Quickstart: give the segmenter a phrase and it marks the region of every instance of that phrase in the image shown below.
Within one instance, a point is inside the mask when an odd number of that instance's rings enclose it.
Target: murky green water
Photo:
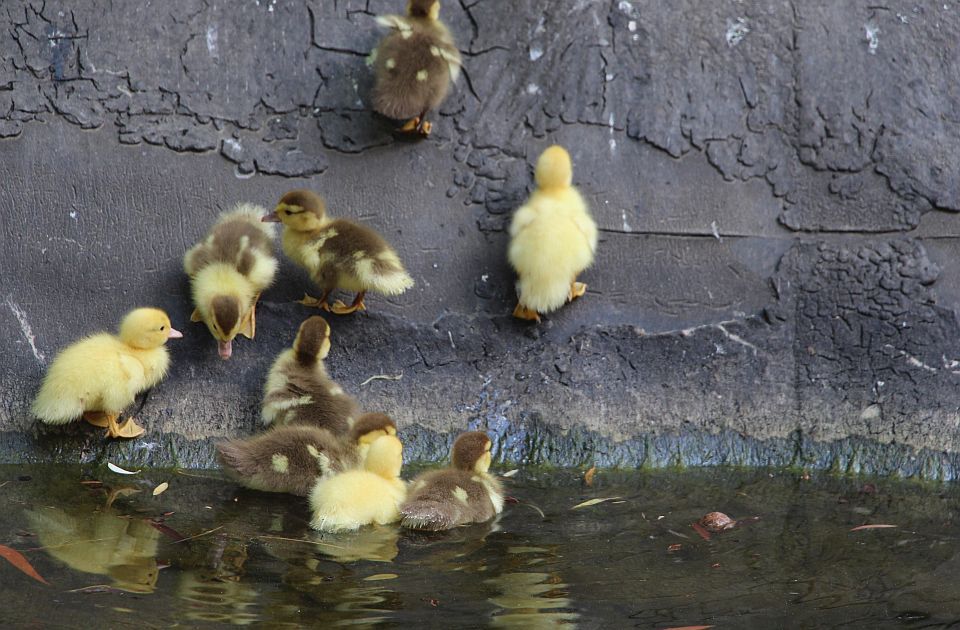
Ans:
[[[512,502],[497,523],[432,536],[379,527],[351,535],[322,535],[307,528],[308,512],[298,499],[237,490],[216,473],[145,471],[128,478],[103,470],[0,467],[0,543],[21,552],[49,585],[40,584],[0,558],[3,627],[212,627],[228,623],[258,627],[337,626],[513,627],[656,628],[709,624],[721,628],[941,628],[960,626],[960,523],[957,518],[958,493],[953,487],[831,478],[805,480],[788,473],[710,471],[639,473],[597,472],[591,488],[583,484],[582,471],[523,472],[506,482]],[[759,520],[705,540],[690,524],[714,509],[739,519],[758,516]],[[570,508],[591,498],[618,498],[578,509]],[[898,527],[849,531],[863,524],[890,524]],[[163,481],[170,487],[157,497],[150,492]]]

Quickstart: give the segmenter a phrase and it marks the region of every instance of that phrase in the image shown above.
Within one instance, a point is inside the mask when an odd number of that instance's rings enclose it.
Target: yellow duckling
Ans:
[[[461,65],[460,54],[447,27],[439,18],[440,0],[408,0],[407,16],[389,15],[377,17],[378,25],[392,29],[371,53],[368,60],[375,72],[375,86],[373,92],[373,107],[379,113],[390,118],[408,121],[398,130],[403,133],[415,132],[425,136],[430,134],[432,126],[426,119],[426,114],[440,105],[446,97],[451,83],[457,79]]]
[[[540,313],[548,313],[585,294],[586,285],[576,281],[576,277],[593,263],[598,237],[597,229],[584,200],[572,183],[572,166],[569,154],[562,146],[554,145],[545,150],[538,160],[535,172],[536,189],[524,205],[515,212],[510,228],[509,262],[518,273],[517,289],[519,301],[512,315],[521,319],[540,321]]]
[[[364,525],[393,523],[400,519],[398,508],[405,498],[406,486],[399,476],[402,465],[402,444],[397,437],[389,435],[377,438],[370,446],[362,469],[348,471],[341,474],[320,479],[311,492],[309,499],[313,516],[310,524],[313,529],[330,532],[354,530]]]
[[[358,412],[357,402],[328,376],[323,362],[330,350],[330,327],[321,316],[312,316],[302,323],[292,347],[282,352],[277,358],[268,375],[265,386],[262,413],[263,424],[279,426],[295,424],[308,425],[325,429],[338,436],[347,434]]]
[[[325,201],[313,191],[295,190],[287,193],[281,198],[274,212],[263,217],[263,221],[284,223],[283,250],[288,257],[308,271],[313,280],[324,292],[319,299],[307,296],[300,302],[306,305],[319,307],[337,314],[346,314],[365,309],[363,300],[366,292],[371,290],[386,295],[398,295],[413,286],[414,282],[405,269],[396,253],[378,233],[369,228],[344,219],[334,219],[327,217]],[[356,298],[350,307],[338,300],[330,307],[327,303],[328,295],[337,288],[356,292]]]
[[[250,339],[255,337],[255,308],[260,295],[273,281],[278,265],[273,253],[273,230],[259,220],[265,210],[259,206],[241,203],[232,211],[222,214],[204,239],[186,252],[183,261],[185,271],[190,278],[195,308],[191,317],[192,322],[203,321],[217,341],[219,354],[222,359],[229,359],[232,353],[232,342],[238,333]]]
[[[217,445],[220,462],[229,476],[245,487],[262,491],[287,493],[307,497],[319,478],[334,475],[357,467],[364,459],[371,443],[383,435],[396,436],[396,426],[389,416],[382,414],[365,414],[358,419],[347,437],[336,436],[328,430],[306,425],[296,425],[277,427],[251,438],[226,442]]]
[[[33,414],[47,424],[64,424],[81,417],[92,425],[107,428],[109,437],[135,438],[145,431],[131,417],[118,427],[117,419],[123,410],[134,402],[137,394],[154,386],[164,378],[169,366],[169,355],[164,345],[168,339],[183,337],[180,332],[172,328],[169,318],[161,309],[139,308],[126,315],[121,324],[118,336],[107,333],[96,334],[70,345],[56,357],[49,369],[32,408]]]
[[[503,492],[500,482],[488,472],[491,461],[491,440],[484,432],[469,432],[459,436],[453,446],[451,455],[452,465],[448,469],[423,473],[412,481],[407,500],[399,507],[402,518],[401,525],[408,528],[435,531],[451,529],[458,526],[488,521],[502,511],[504,503]]]

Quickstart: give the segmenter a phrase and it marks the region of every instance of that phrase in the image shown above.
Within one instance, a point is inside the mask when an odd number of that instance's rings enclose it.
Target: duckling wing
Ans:
[[[424,474],[415,479],[411,484],[407,500],[399,507],[402,518],[401,524],[406,528],[438,531],[450,529],[457,526],[487,521],[496,514],[494,504],[480,476],[464,471],[448,469]]]
[[[319,261],[328,261],[320,279],[314,278],[321,286],[328,285],[329,275],[336,274],[336,286],[344,289],[358,291],[372,290],[387,295],[398,295],[413,286],[414,282],[405,269],[396,253],[382,237],[372,229],[341,219],[332,222],[327,230],[328,236],[318,248]]]

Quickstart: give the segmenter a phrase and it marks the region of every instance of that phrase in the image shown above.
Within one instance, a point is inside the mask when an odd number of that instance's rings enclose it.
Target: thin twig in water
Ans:
[[[195,539],[209,534],[221,529],[225,526],[223,525],[214,528],[206,531],[196,535],[184,538],[181,540],[175,541],[171,544],[175,544]]]
[[[523,502],[519,502],[519,505],[527,506],[538,512],[542,519],[545,519],[545,513],[540,508],[535,505],[531,503]]]
[[[301,539],[296,539],[284,537],[263,535],[253,537],[258,539],[275,540],[304,543],[309,544],[328,547],[340,550],[347,550],[346,547],[339,546],[324,542]]]
[[[175,473],[179,475],[198,478],[204,479],[217,480],[223,481],[225,478],[215,476],[199,475],[185,472],[183,469],[176,469]]]
[[[0,488],[1,488],[6,485],[10,483],[9,481],[5,481],[1,483],[0,484]]]
[[[402,373],[395,375],[374,375],[370,377],[361,383],[360,387],[364,386],[375,380],[381,380],[398,381],[402,379],[404,373],[400,372]]]

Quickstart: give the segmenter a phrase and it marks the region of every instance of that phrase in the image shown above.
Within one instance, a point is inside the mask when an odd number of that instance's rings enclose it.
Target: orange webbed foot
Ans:
[[[513,316],[516,318],[531,321],[540,322],[541,320],[539,313],[519,303],[518,303],[513,312]]]
[[[574,281],[571,284],[570,290],[568,296],[568,301],[572,301],[582,296],[586,293],[587,285],[584,283]]]

